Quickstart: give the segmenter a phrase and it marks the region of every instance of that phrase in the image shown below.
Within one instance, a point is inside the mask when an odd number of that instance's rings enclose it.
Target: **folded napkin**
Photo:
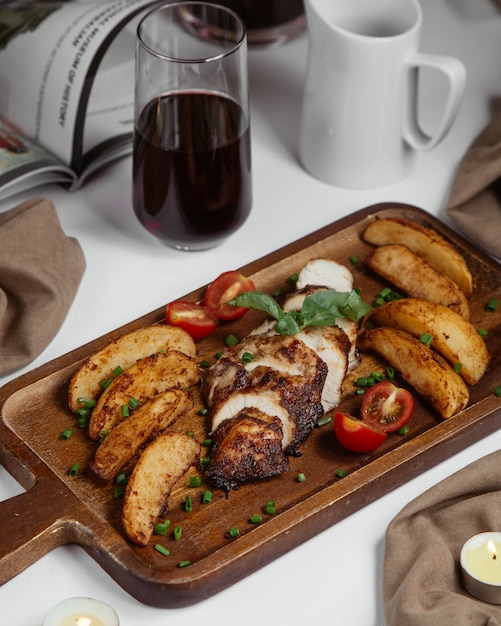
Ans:
[[[448,214],[462,231],[470,238],[491,254],[501,258],[501,115],[498,115],[484,130],[469,148],[460,164],[451,192],[447,208]]]
[[[475,462],[441,482],[408,504],[392,521],[387,529],[383,578],[383,594],[387,626],[501,626],[501,605],[493,605],[482,602],[469,595],[462,586],[459,563],[460,551],[466,540],[480,532],[501,530],[501,451],[497,451]]]
[[[30,362],[39,355],[55,336],[64,320],[71,305],[81,280],[85,267],[84,255],[77,241],[66,236],[62,230],[53,203],[44,199],[35,199],[24,203],[0,215],[0,376],[11,372]]]

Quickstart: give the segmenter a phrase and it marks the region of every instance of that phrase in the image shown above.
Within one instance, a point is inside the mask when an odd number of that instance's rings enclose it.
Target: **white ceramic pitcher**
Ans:
[[[304,167],[317,178],[335,186],[363,189],[387,185],[402,179],[409,172],[415,151],[432,149],[446,136],[457,115],[465,88],[466,71],[459,59],[419,52],[422,23],[422,10],[417,0],[304,0],[310,44],[299,141],[299,154]],[[424,68],[438,70],[445,77],[447,92],[440,119],[432,136],[428,136],[419,126],[419,72]]]

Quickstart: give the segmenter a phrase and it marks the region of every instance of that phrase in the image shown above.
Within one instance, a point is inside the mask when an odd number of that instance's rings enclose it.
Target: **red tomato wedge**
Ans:
[[[392,383],[388,381],[383,381],[369,388],[364,394],[361,407],[361,416],[364,421],[373,424],[388,433],[397,431],[409,421],[414,411],[414,400],[412,394],[406,389],[397,387]]]
[[[207,288],[204,300],[204,304],[221,320],[233,320],[239,318],[247,312],[247,308],[226,304],[240,293],[255,290],[254,282],[234,269],[223,273],[216,278]]]
[[[334,432],[339,442],[347,449],[353,452],[360,453],[366,453],[371,452],[380,446],[387,438],[388,434],[376,426],[355,418],[345,413],[339,412],[335,415],[334,424]]]
[[[203,338],[213,332],[218,325],[218,319],[210,309],[203,305],[192,302],[184,301],[176,301],[167,305],[166,312],[166,323],[172,325],[180,327],[189,333],[195,340]]]

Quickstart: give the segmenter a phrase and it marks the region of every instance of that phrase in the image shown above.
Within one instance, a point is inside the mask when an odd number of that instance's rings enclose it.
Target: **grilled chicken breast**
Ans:
[[[292,336],[279,335],[274,330],[274,321],[265,322],[256,328],[236,346],[226,349],[221,357],[206,373],[203,383],[204,396],[208,407],[213,446],[210,465],[206,471],[216,485],[229,491],[245,482],[277,475],[288,469],[288,455],[300,455],[299,447],[306,439],[321,416],[336,407],[340,400],[342,383],[348,370],[359,362],[356,347],[357,324],[342,318],[335,326],[309,327]],[[298,290],[288,297],[284,306],[284,310],[301,309],[304,298],[313,291],[331,289],[348,293],[353,287],[353,277],[347,268],[333,261],[317,259],[307,263],[299,275]]]

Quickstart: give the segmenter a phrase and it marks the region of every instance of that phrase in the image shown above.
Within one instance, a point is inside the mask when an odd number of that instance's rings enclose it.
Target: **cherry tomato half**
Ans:
[[[167,305],[166,312],[166,323],[182,328],[190,334],[194,340],[204,338],[213,332],[218,325],[218,320],[212,311],[205,306],[197,303],[185,301],[176,301]]]
[[[205,306],[212,310],[219,319],[224,320],[233,320],[238,318],[245,314],[249,309],[226,304],[240,293],[255,290],[254,282],[251,279],[246,277],[236,270],[221,273],[207,288],[204,300]]]
[[[414,411],[414,400],[412,394],[406,389],[397,387],[392,383],[388,381],[383,381],[369,388],[364,394],[361,407],[361,416],[364,421],[377,425],[381,429],[388,433],[397,431],[409,421]]]
[[[344,447],[353,452],[362,453],[367,453],[373,451],[383,443],[387,438],[388,434],[376,426],[353,417],[345,413],[339,412],[335,415],[334,422],[334,431],[338,440]]]

